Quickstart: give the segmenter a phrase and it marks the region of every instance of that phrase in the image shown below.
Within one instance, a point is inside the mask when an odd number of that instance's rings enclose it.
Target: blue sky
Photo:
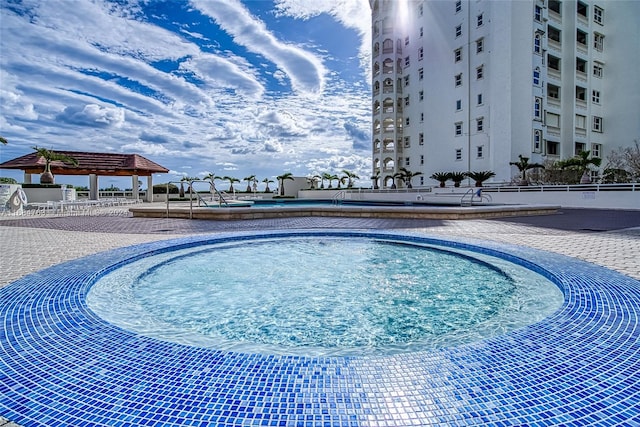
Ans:
[[[0,133],[10,144],[0,147],[0,162],[32,152],[34,144],[48,149],[142,154],[171,170],[170,174],[154,177],[154,183],[210,173],[241,179],[254,173],[259,180],[290,172],[297,176],[352,170],[361,177],[358,184],[370,186],[370,7],[365,0],[0,0]],[[130,187],[130,179],[101,177],[100,186]],[[88,177],[57,176],[55,182],[88,186]],[[0,170],[0,175],[22,180],[22,171]]]

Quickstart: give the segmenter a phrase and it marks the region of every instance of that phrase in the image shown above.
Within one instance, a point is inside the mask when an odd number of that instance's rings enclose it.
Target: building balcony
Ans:
[[[561,71],[557,69],[548,68],[547,71],[547,77],[550,78],[560,81],[561,79]]]

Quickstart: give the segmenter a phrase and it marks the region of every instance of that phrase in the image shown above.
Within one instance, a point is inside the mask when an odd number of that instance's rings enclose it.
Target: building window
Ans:
[[[549,9],[559,15],[561,15],[561,4],[560,0],[549,0],[548,5]]]
[[[405,46],[408,45],[409,45],[409,40],[410,40],[408,36],[406,37],[405,38]]]
[[[406,137],[404,137],[404,146],[405,148],[409,148],[410,146],[410,137],[408,136]]]
[[[594,14],[593,18],[594,22],[599,23],[597,24],[603,25],[604,10],[601,8],[597,6],[594,6]]]
[[[462,48],[459,48],[454,51],[454,58],[455,62],[457,62],[461,61],[462,57]]]
[[[534,119],[539,120],[541,119],[542,101],[542,99],[537,97],[536,96],[534,103]]]
[[[483,71],[483,65],[482,65],[476,68],[476,78],[478,79],[482,79],[483,77],[484,72]]]
[[[423,101],[424,99],[424,91],[422,90],[420,91],[419,92],[419,101]]]
[[[410,166],[410,159],[411,158],[407,157],[405,159],[405,164],[406,166]]]
[[[581,58],[576,58],[576,71],[583,73],[586,73],[587,65],[587,61]]]
[[[483,103],[483,97],[482,93],[478,94],[477,95],[477,105],[482,105]]]
[[[423,47],[420,47],[418,50],[418,60],[423,60],[424,55],[424,51]]]
[[[533,72],[533,83],[535,86],[539,86],[540,84],[540,71],[538,67],[536,67],[536,68]]]
[[[577,4],[577,14],[581,17],[585,18],[586,19],[588,15],[588,6],[584,3],[580,1],[578,1]]]
[[[460,73],[455,76],[455,86],[458,87],[462,85],[462,74]]]
[[[418,71],[419,80],[423,80],[424,78],[424,69],[422,68],[421,67]]]
[[[586,151],[586,143],[576,142],[574,146],[574,155],[576,155],[576,156],[585,151]]]
[[[549,69],[560,71],[561,62],[560,58],[550,55],[548,55],[547,60]]]
[[[481,117],[476,119],[476,131],[479,132],[483,132],[483,128],[484,128],[483,124],[484,120],[483,117]]]
[[[576,129],[585,130],[586,128],[586,116],[582,115],[576,115],[575,120],[575,127]]]
[[[592,102],[595,104],[600,104],[600,91],[596,90],[592,90]]]
[[[548,127],[560,128],[560,115],[548,112],[546,112],[546,118],[545,122]]]
[[[419,15],[422,16],[423,16],[424,10],[423,4],[420,4],[419,7]]]
[[[597,143],[592,143],[590,152],[592,157],[601,157],[602,149],[602,145]]]
[[[404,62],[405,63],[404,66],[407,67],[410,65],[410,56],[406,56],[408,57],[405,57]]]
[[[484,48],[484,40],[485,39],[481,38],[476,41],[476,53],[480,54],[479,53],[483,52]]]
[[[462,108],[461,100],[459,99],[460,100],[456,100],[456,111],[460,111]]]
[[[463,26],[459,25],[455,27],[455,37],[460,37],[462,34],[462,27]]]
[[[462,122],[456,122],[455,125],[455,135],[457,136],[461,136],[462,134]]]
[[[424,145],[424,133],[419,133],[419,145]]]
[[[576,42],[580,45],[586,46],[587,44],[588,37],[587,33],[579,29],[577,29],[576,32]]]
[[[421,112],[420,115],[420,122],[423,122],[424,120],[424,112]]]
[[[462,2],[461,0],[457,0],[455,4],[455,12],[457,13],[461,11],[462,7]]]
[[[558,153],[559,143],[554,141],[547,141],[546,144],[546,154],[551,155],[558,155]]]
[[[455,160],[458,161],[462,160],[462,149],[456,149],[455,152]]]
[[[477,146],[476,154],[478,159],[482,159],[483,157],[483,146]]]
[[[603,132],[603,117],[593,116],[593,122],[592,131],[597,132]]]
[[[424,155],[420,155],[420,164],[423,165],[424,165]]]
[[[405,120],[405,124],[406,126],[410,126],[410,117],[406,117]]]
[[[542,20],[542,9],[539,5],[535,5],[534,10],[534,19],[539,22],[543,21]]]
[[[558,86],[551,84],[547,84],[547,97],[559,100],[560,98],[560,89]]]
[[[561,30],[555,28],[551,26],[548,26],[548,39],[557,43],[557,44],[561,44]]]
[[[604,35],[598,33],[594,33],[594,49],[600,52],[602,52],[603,51]]]
[[[408,96],[404,98],[404,100],[405,106],[409,106],[410,104],[410,97]]]
[[[602,78],[603,72],[603,64],[596,62],[593,66],[593,76],[595,77]]]
[[[406,75],[405,77],[404,75],[404,87],[409,86],[410,80],[410,75]]]
[[[482,13],[478,15],[477,16],[477,27],[481,27],[483,24],[483,14]]]
[[[420,27],[419,32],[419,36],[422,37],[423,37],[424,32],[423,27]]]
[[[541,45],[541,36],[539,33],[536,33],[535,37],[534,35],[534,53],[540,54],[542,52]]]
[[[541,152],[542,134],[543,133],[539,130],[534,130],[533,139],[533,151],[536,152]]]
[[[577,100],[586,101],[586,89],[582,87],[578,86],[576,86],[576,98]]]

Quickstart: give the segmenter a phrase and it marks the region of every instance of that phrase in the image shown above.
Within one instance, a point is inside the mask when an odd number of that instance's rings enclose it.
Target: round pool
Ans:
[[[180,247],[138,258],[101,277],[87,295],[87,305],[104,319],[125,329],[155,338],[202,347],[248,352],[323,356],[348,355],[392,354],[453,346],[491,337],[532,324],[550,315],[562,305],[563,293],[548,279],[519,265],[494,256],[400,236],[328,235],[319,236],[271,235],[220,239],[185,248]]]

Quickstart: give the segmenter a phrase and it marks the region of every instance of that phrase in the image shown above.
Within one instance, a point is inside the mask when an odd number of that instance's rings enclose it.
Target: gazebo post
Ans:
[[[139,201],[139,192],[138,175],[133,173],[132,178],[132,191],[133,195],[132,196],[135,201]]]
[[[98,176],[95,174],[90,174],[89,176],[90,186],[89,184],[90,190],[90,197],[89,195],[90,200],[98,200],[99,198],[98,183]]]
[[[25,171],[24,174],[23,182],[26,184],[31,184],[32,182],[32,174]]]
[[[146,196],[147,202],[153,202],[153,183],[152,174],[149,174],[147,178],[147,192]],[[167,197],[168,199],[168,195],[167,193]]]

